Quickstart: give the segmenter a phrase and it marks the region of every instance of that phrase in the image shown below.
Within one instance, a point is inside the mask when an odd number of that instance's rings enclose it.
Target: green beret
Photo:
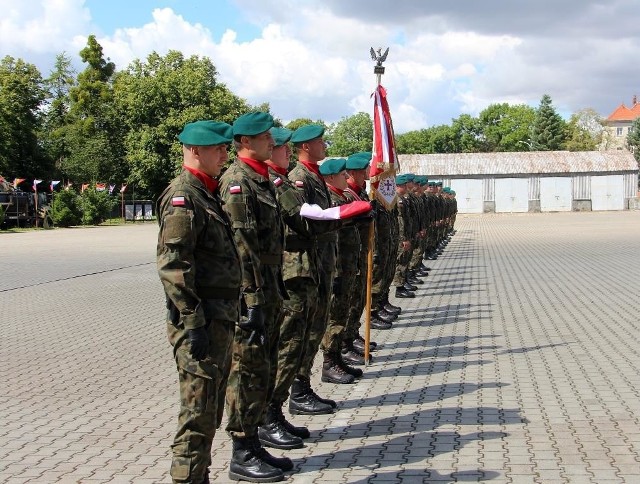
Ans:
[[[407,176],[407,174],[403,174],[396,176],[395,182],[396,180],[396,185],[404,185],[410,181]]]
[[[281,146],[287,143],[291,138],[293,131],[283,127],[273,127],[269,130],[274,140],[274,145],[277,147]]]
[[[253,112],[242,115],[233,122],[233,136],[240,135],[254,136],[266,132],[273,126],[274,122],[273,118],[269,113],[261,112]]]
[[[319,171],[321,175],[332,175],[340,173],[346,169],[346,160],[343,158],[327,158],[319,167]]]
[[[231,143],[233,137],[232,132],[232,128],[228,123],[204,120],[186,124],[178,137],[179,141],[184,145],[199,146],[206,146],[226,144]]]
[[[416,175],[414,178],[414,182],[420,185],[420,186],[424,186],[427,185],[428,182],[428,178],[426,176],[422,175]]]
[[[436,184],[436,186],[442,187],[443,186],[443,182],[441,181],[437,181]]]
[[[408,183],[409,182],[413,182],[415,178],[416,175],[412,173],[409,173],[405,174]]]
[[[346,161],[346,169],[351,170],[360,170],[368,167],[372,158],[372,152],[359,152],[349,156]]]
[[[436,182],[434,181],[429,181],[428,184],[428,186],[433,187],[437,186],[436,185]]]
[[[308,124],[300,127],[294,131],[291,138],[291,142],[295,144],[300,143],[306,142],[323,136],[325,129],[323,125],[312,124]]]

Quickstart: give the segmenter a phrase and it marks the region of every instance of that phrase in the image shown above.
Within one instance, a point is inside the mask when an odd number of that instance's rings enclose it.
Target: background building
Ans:
[[[626,150],[613,151],[568,152],[564,151],[474,153],[411,155],[399,155],[400,173],[412,173],[426,175],[431,179],[441,180],[456,191],[459,213],[617,210],[623,210],[636,205],[638,181],[638,165],[631,153]]]
[[[637,98],[635,95],[632,100],[632,107],[628,108],[623,103],[610,114],[603,122],[603,134],[601,146],[601,150],[617,150],[628,149],[627,142],[627,136],[631,130],[632,124],[634,120],[640,117],[640,103],[637,102]]]

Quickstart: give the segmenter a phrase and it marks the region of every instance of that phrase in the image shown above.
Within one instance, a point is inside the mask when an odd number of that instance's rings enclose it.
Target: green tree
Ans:
[[[429,132],[426,128],[421,130],[417,130],[406,132],[396,136],[396,150],[398,154],[425,154],[432,153],[431,149]]]
[[[529,151],[531,142],[530,138],[536,112],[532,107],[525,105],[510,105],[506,103],[491,104],[479,114],[479,121],[483,138],[482,151],[486,152],[507,151]]]
[[[52,166],[47,162],[39,146],[37,136],[40,125],[39,111],[45,98],[45,93],[42,77],[36,66],[10,56],[5,56],[0,63],[0,173],[9,178],[17,176],[28,178],[49,176]]]
[[[112,80],[115,70],[115,64],[104,59],[102,48],[94,36],[90,34],[85,48],[80,51],[81,60],[88,65],[78,76],[78,83],[69,90],[71,102],[69,109],[69,122],[64,128],[64,142],[69,154],[61,163],[61,168],[64,174],[79,183],[90,181],[117,181],[126,176],[126,169],[122,139],[122,120],[118,117],[114,107]]]
[[[566,123],[556,111],[552,104],[551,96],[544,94],[537,110],[531,134],[531,142],[533,150],[542,151],[548,151],[559,150],[563,148],[566,137]]]
[[[117,203],[117,199],[113,197],[105,190],[101,191],[97,191],[93,186],[84,190],[79,197],[79,205],[82,215],[82,221],[83,225],[96,225],[106,220]]]
[[[571,117],[567,125],[567,138],[565,148],[570,151],[590,151],[597,150],[602,140],[603,130],[602,118],[593,108],[587,108],[574,113]]]
[[[636,160],[640,163],[640,117],[634,120],[631,126],[631,130],[627,136],[627,143],[629,148],[633,153]]]
[[[368,113],[361,112],[348,117],[344,117],[334,125],[330,127],[325,137],[329,145],[327,152],[328,156],[347,156],[354,153],[362,151],[371,151],[373,140],[373,121]]]
[[[65,127],[69,121],[68,117],[71,101],[69,90],[76,84],[75,73],[72,67],[71,60],[64,52],[56,56],[54,67],[49,76],[44,82],[47,92],[47,103],[44,110],[42,129],[40,135],[40,139],[49,159],[54,160],[58,169],[69,152],[65,140]]]
[[[482,128],[478,119],[467,114],[463,114],[452,121],[451,128],[454,134],[455,140],[455,152],[462,152],[466,153],[483,151],[483,139]]]
[[[129,65],[127,69],[117,73],[114,84],[114,93],[117,110],[126,130],[124,141],[126,149],[126,160],[129,170],[128,182],[134,184],[141,194],[154,198],[161,192],[180,169],[182,158],[181,149],[177,136],[186,123],[201,119],[213,119],[230,123],[240,115],[256,109],[268,111],[268,105],[264,104],[256,108],[249,106],[246,101],[233,94],[223,83],[217,82],[218,72],[209,58],[194,56],[185,58],[181,52],[171,51],[164,57],[153,51],[145,61],[136,60]]]
[[[63,227],[68,227],[80,224],[82,217],[82,212],[79,203],[79,195],[73,190],[70,189],[66,190],[62,190],[53,196],[52,211],[52,217],[55,225]]]
[[[314,121],[309,118],[298,118],[289,122],[285,127],[290,130],[294,131],[300,127],[309,124],[318,124],[322,125],[326,127],[326,125],[323,120],[318,120]]]

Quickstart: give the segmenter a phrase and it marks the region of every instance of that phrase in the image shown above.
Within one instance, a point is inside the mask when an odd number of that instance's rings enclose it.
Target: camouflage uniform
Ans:
[[[285,247],[283,269],[283,276],[289,297],[284,303],[279,320],[280,333],[277,372],[272,400],[278,404],[284,403],[299,368],[309,328],[310,309],[314,304],[317,297],[318,265],[315,235],[334,230],[339,226],[340,222],[315,221],[299,216],[300,208],[305,202],[302,191],[297,190],[295,184],[285,175],[278,173],[271,168],[269,170],[270,178],[276,188],[277,197],[285,224]]]
[[[394,210],[388,210],[382,206],[375,213],[375,236],[374,259],[372,291],[372,306],[377,307],[383,300],[389,289],[388,283],[390,283],[389,274],[393,275],[395,269],[396,255],[396,243],[394,239],[394,220],[395,214]]]
[[[286,292],[282,278],[282,261],[284,242],[284,230],[274,187],[268,177],[264,177],[241,160],[236,160],[221,177],[221,193],[225,203],[225,208],[231,220],[235,239],[239,249],[244,275],[242,283],[244,304],[248,307],[259,306],[263,312],[266,335],[252,338],[249,332],[240,328],[236,329],[233,350],[233,360],[227,393],[227,407],[229,420],[226,429],[232,437],[252,437],[256,435],[258,426],[262,424],[267,404],[271,399],[275,378],[279,334],[278,319]]]
[[[316,237],[317,259],[317,295],[311,302],[308,318],[308,331],[298,373],[299,377],[309,380],[314,359],[317,353],[328,323],[332,282],[335,274],[336,266],[337,232],[327,232]],[[297,189],[307,203],[316,204],[325,209],[331,206],[330,196],[325,183],[321,176],[313,172],[300,161],[289,174],[289,179],[293,181]]]
[[[200,482],[204,480],[211,461],[211,446],[214,435],[221,422],[224,406],[224,398],[231,361],[231,349],[235,324],[239,318],[239,301],[242,270],[229,219],[222,209],[219,196],[208,191],[200,180],[187,170],[183,170],[160,196],[156,208],[160,225],[157,250],[157,269],[166,294],[168,307],[167,330],[179,374],[180,396],[181,404],[177,430],[172,447],[173,455],[171,475],[175,482]],[[205,326],[210,340],[207,358],[197,362],[190,353],[188,330]]]
[[[333,354],[339,354],[342,348],[341,343],[347,331],[349,304],[358,272],[361,247],[360,235],[357,227],[351,224],[343,226],[338,232],[338,251],[336,276],[340,282],[340,290],[332,294],[330,306],[329,321],[321,343],[321,348],[324,353]],[[343,205],[351,201],[342,193],[337,193],[334,189],[330,189],[331,202],[333,206]]]
[[[369,232],[372,221],[366,224],[358,224],[357,229],[359,233],[360,241],[360,249],[358,257],[358,262],[357,273],[353,285],[349,290],[350,297],[348,302],[349,314],[348,312],[345,334],[345,339],[352,340],[358,337],[361,324],[360,319],[365,308],[366,304],[367,277],[368,267],[368,254]],[[360,200],[369,201],[369,198],[364,187],[360,188],[350,185],[345,194],[349,200]]]
[[[408,264],[409,264],[412,253],[411,249],[404,251],[401,246],[402,242],[407,241],[412,242],[414,238],[416,231],[415,209],[409,196],[405,194],[404,196],[399,197],[397,202],[398,210],[399,234],[399,244],[396,268],[393,284],[397,287],[401,286],[405,283]]]

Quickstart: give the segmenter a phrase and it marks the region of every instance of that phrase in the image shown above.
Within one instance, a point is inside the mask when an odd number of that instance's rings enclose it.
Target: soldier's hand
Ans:
[[[188,336],[190,344],[190,351],[194,359],[198,361],[204,360],[207,357],[209,349],[209,338],[205,327],[200,327],[188,330]]]
[[[333,279],[332,290],[333,294],[337,296],[341,296],[343,293],[343,282],[342,277],[338,276],[337,276]]]
[[[260,306],[252,306],[247,308],[247,313],[245,318],[241,318],[241,321],[237,324],[242,330],[254,332],[253,331],[264,334],[265,330],[264,318],[264,314]]]

